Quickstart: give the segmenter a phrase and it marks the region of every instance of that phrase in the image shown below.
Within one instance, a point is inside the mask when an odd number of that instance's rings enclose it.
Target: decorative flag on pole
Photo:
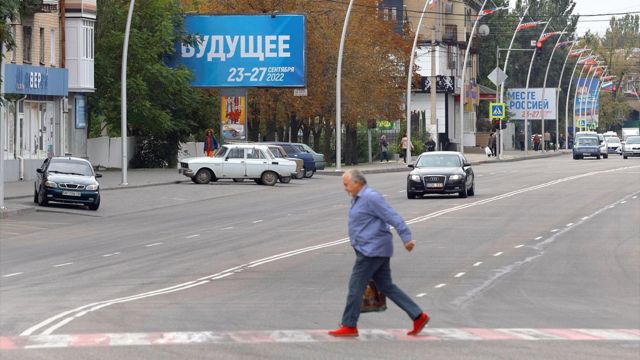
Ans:
[[[565,46],[570,44],[574,42],[571,40],[567,41],[564,41],[557,44],[556,45],[555,47],[556,49],[565,47]]]
[[[478,13],[478,17],[483,17],[483,16],[491,14],[499,10],[505,10],[509,8],[507,7],[498,7],[496,8],[484,9],[480,12]]]
[[[548,39],[553,36],[562,34],[562,32],[551,32],[544,34],[540,37],[539,41],[543,43],[544,42]]]
[[[428,11],[434,10],[433,9],[435,6],[437,2],[437,0],[429,0],[428,7],[427,6]]]
[[[581,49],[583,50],[578,50],[570,53],[569,56],[570,57],[578,57],[583,55],[586,50],[587,49]]]
[[[536,22],[523,23],[518,26],[517,25],[516,31],[532,28],[536,27],[539,25],[544,24],[547,22],[534,21]]]
[[[609,88],[613,86],[613,82],[611,81],[610,81],[603,83],[601,86],[601,88],[604,90]]]
[[[609,81],[617,77],[618,76],[612,75],[607,76],[603,77],[602,81]]]

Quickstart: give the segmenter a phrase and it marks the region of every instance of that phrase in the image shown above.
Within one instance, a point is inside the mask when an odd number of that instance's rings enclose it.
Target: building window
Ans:
[[[94,58],[94,21],[86,20],[82,20],[82,42],[83,50],[82,54],[84,59],[93,60]]]
[[[394,22],[397,21],[397,11],[396,7],[392,7],[394,8],[391,8],[391,18]]]
[[[44,65],[45,61],[45,30],[44,28],[40,28],[39,35],[39,45],[40,43],[39,51],[40,49],[39,56],[39,61],[41,65]]]
[[[448,46],[447,51],[447,57],[448,69],[456,69],[456,56],[455,47],[453,46]]]
[[[50,65],[55,67],[56,63],[56,42],[55,29],[50,29]]]
[[[27,26],[23,27],[23,62],[30,63],[31,63],[31,45],[32,31],[31,27]]]

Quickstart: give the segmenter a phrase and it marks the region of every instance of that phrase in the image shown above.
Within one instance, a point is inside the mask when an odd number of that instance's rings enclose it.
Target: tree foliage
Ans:
[[[134,9],[129,40],[127,68],[127,114],[128,136],[137,136],[138,146],[131,165],[140,167],[173,165],[180,142],[188,140],[191,134],[208,127],[213,127],[213,119],[217,103],[213,101],[209,92],[195,89],[190,86],[191,75],[185,67],[171,68],[165,64],[165,58],[175,52],[175,43],[180,40],[188,41],[182,30],[182,11],[179,3],[172,0],[137,0]],[[129,1],[120,0],[116,1],[99,1],[96,34],[95,74],[96,92],[90,96],[89,111],[93,135],[98,135],[104,121],[110,135],[120,135],[121,121],[121,70],[124,33]]]

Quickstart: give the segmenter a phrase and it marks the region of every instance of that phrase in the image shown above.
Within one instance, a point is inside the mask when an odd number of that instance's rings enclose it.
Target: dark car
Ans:
[[[316,170],[315,161],[313,155],[300,149],[300,148],[291,143],[283,142],[269,142],[268,144],[272,144],[281,146],[286,152],[288,157],[298,158],[303,160],[304,164],[304,178],[311,178],[314,174]]]
[[[588,156],[591,157],[601,158],[600,144],[599,137],[595,136],[581,136],[577,138],[572,150],[574,160],[581,159]]]
[[[34,189],[34,201],[40,205],[45,206],[50,202],[55,202],[88,206],[92,210],[97,210],[100,205],[100,200],[99,183],[95,180],[103,175],[94,172],[93,167],[90,162],[84,159],[72,157],[53,157],[49,159],[45,159],[41,167],[36,170],[37,172]]]
[[[449,194],[456,193],[462,198],[475,195],[474,173],[472,169],[471,165],[461,153],[453,151],[439,151],[437,152],[427,152],[420,154],[415,163],[407,165],[413,169],[409,174],[407,178],[407,195],[408,199],[419,198],[426,194]]]

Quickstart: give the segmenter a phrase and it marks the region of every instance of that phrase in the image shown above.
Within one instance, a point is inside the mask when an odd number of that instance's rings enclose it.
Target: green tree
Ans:
[[[128,135],[137,137],[137,147],[131,166],[136,167],[174,166],[180,142],[188,140],[191,134],[199,133],[202,129],[214,126],[217,103],[212,100],[212,94],[208,91],[195,89],[190,86],[191,74],[185,67],[171,68],[164,61],[175,52],[175,44],[179,41],[190,41],[183,31],[183,27],[180,4],[173,0],[138,0],[134,10],[129,41],[127,68],[127,115]],[[89,107],[90,120],[92,124],[92,135],[97,135],[101,129],[101,123],[105,121],[109,135],[120,135],[121,124],[120,103],[122,45],[129,1],[120,0],[116,1],[99,1],[96,31],[95,78],[96,92],[90,96]]]
[[[14,36],[11,31],[11,23],[22,17],[31,16],[36,9],[41,5],[41,0],[2,0],[0,3],[0,49],[1,51],[3,47],[8,50],[14,50],[16,45]],[[3,59],[0,60],[4,61],[5,52],[0,51],[1,52]],[[0,85],[3,80],[0,76]]]

